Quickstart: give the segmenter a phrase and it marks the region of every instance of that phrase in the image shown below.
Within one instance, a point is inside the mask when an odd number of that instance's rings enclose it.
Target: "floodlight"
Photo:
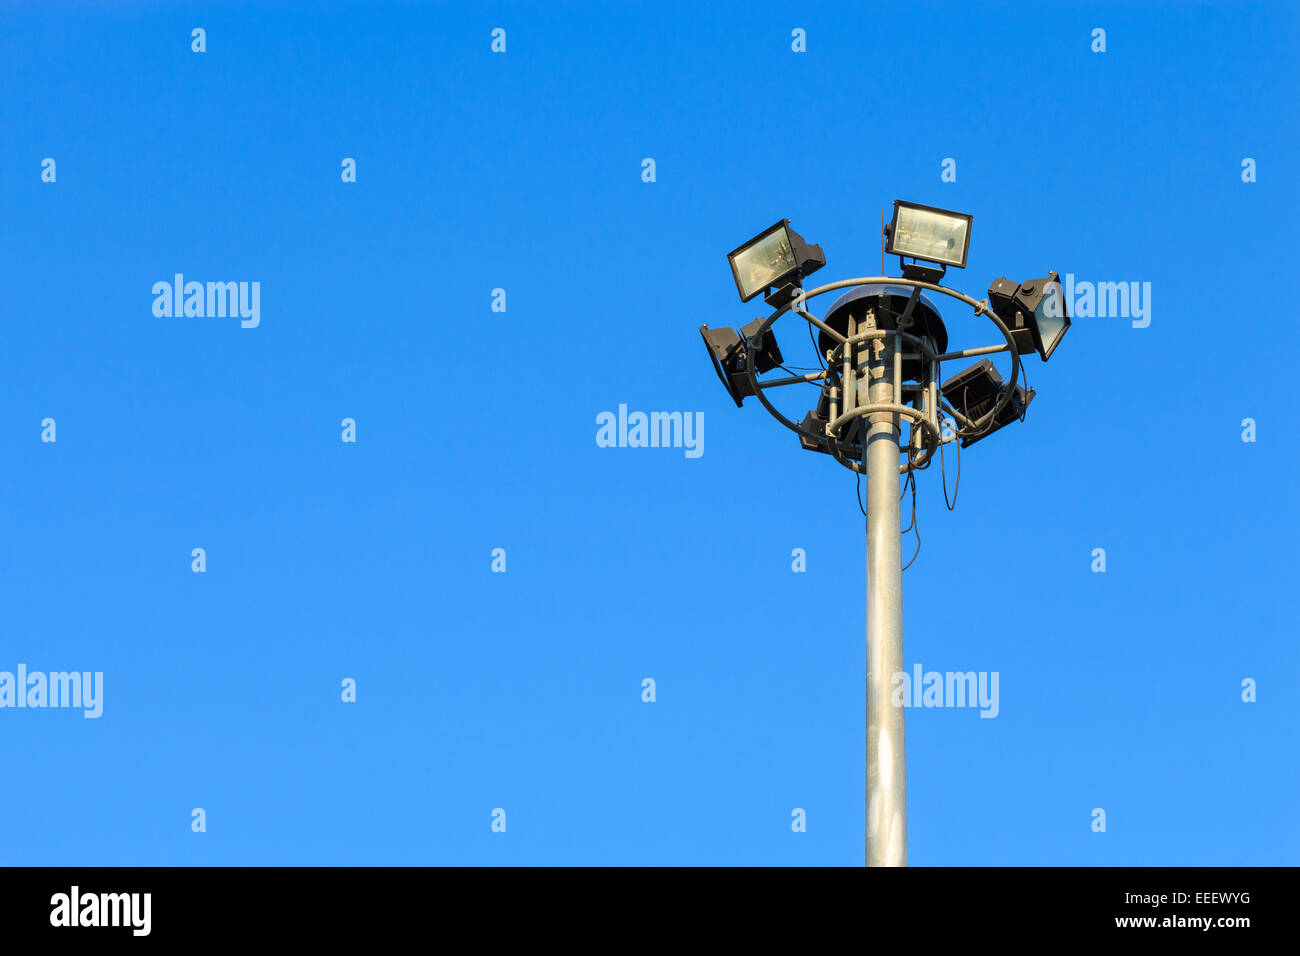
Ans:
[[[995,406],[1003,387],[1003,379],[991,361],[984,359],[945,381],[941,388],[944,400],[968,419],[974,421],[986,414]],[[961,436],[961,447],[965,448],[1020,418],[1036,394],[1031,388],[1027,393],[1023,386],[1017,385],[1014,393],[992,422],[977,434]]]
[[[825,265],[825,259],[820,246],[807,243],[789,225],[789,218],[780,221],[731,252],[728,257],[741,300],[746,302],[774,287],[779,290],[788,284],[798,285],[802,279]]]
[[[888,238],[886,253],[965,269],[973,216],[919,204],[895,200],[893,218],[886,230]]]
[[[1049,272],[1047,277],[1020,283],[1014,282],[1003,277],[996,280],[988,289],[989,301],[994,311],[1008,327],[1016,344],[1018,354],[1025,354],[1036,350],[1044,362],[1050,357],[1071,323],[1063,290],[1057,272]]]
[[[823,437],[829,421],[830,407],[829,403],[830,385],[822,386],[820,397],[816,408],[808,411],[800,425],[803,430]],[[816,442],[801,434],[799,436],[801,444],[804,449],[829,453],[826,447],[823,443]]]
[[[738,332],[735,328],[709,329],[705,324],[699,328],[715,370],[737,407],[741,407],[744,398],[755,393],[749,383],[747,366],[752,354],[755,374],[759,374],[780,366],[783,359],[772,330],[768,328],[753,351],[748,346],[749,339],[758,331],[764,319],[755,320]]]
[[[760,340],[753,354],[756,373],[764,373],[782,365],[783,357],[777,344],[774,333],[770,326]],[[748,342],[758,331],[765,319],[760,317],[743,327],[739,331],[744,341]]]

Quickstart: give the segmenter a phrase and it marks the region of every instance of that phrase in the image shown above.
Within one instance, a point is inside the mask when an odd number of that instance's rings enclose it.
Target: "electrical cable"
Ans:
[[[905,571],[910,568],[917,558],[921,549],[921,540],[916,518],[916,493],[914,472],[910,472],[912,492],[912,509],[911,520],[908,527],[913,531],[916,538],[916,549],[912,557],[907,564],[902,568],[900,573]]]
[[[815,336],[813,332],[813,324],[810,322],[806,322],[810,337],[812,343],[822,369],[826,371],[826,365],[824,356],[822,356]]]
[[[900,533],[905,534],[909,531],[913,531],[917,539],[917,548],[911,560],[902,570],[906,570],[915,560],[919,554],[920,546],[919,528],[917,524],[916,507],[916,483],[914,463],[915,457],[912,444],[909,439],[907,454],[909,467],[908,472],[908,477],[904,484],[904,496],[910,485],[912,496],[912,506],[909,526]]]
[[[1020,370],[1020,374],[1024,381],[1023,387],[1027,397],[1032,390],[1025,371],[1024,362],[1019,362],[1018,355],[1017,360]],[[1028,401],[1026,401],[1018,421],[1023,423],[1027,417]]]
[[[915,480],[914,476],[915,472],[909,470],[908,478],[903,485],[903,492],[900,498],[900,502],[906,495],[910,485],[913,495],[915,495]],[[911,530],[915,519],[915,511],[913,508],[912,521],[907,528],[902,528],[900,534],[905,534]]]
[[[795,377],[801,377],[802,372],[814,372],[818,369],[806,369],[801,367],[795,366],[778,365],[777,367],[788,372]],[[808,380],[807,384],[812,384],[821,387],[820,379]]]
[[[961,446],[960,436],[956,428],[957,423],[954,419],[952,423],[954,434],[958,436],[957,463],[957,474],[951,503],[949,503],[946,482],[946,463],[944,453],[944,447],[947,442],[943,442],[941,434],[939,447],[941,460],[941,472],[945,504],[950,512],[955,510],[960,479],[960,469]]]

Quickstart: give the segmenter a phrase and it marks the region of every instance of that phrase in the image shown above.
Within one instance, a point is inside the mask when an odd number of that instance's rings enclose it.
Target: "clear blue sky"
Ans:
[[[864,541],[852,474],[799,445],[752,401],[737,411],[713,377],[696,326],[741,325],[763,309],[739,304],[724,253],[783,216],[827,253],[824,281],[876,273],[880,209],[899,197],[974,214],[969,264],[947,281],[978,298],[997,275],[1152,283],[1150,327],[1121,318],[1080,318],[1050,363],[1027,365],[1037,396],[1028,418],[965,453],[957,511],[946,512],[935,469],[919,480],[920,557],[905,576],[906,661],[928,669],[999,672],[1000,715],[941,708],[907,713],[910,857],[914,864],[1293,864],[1300,862],[1295,451],[1296,391],[1285,372],[1296,345],[1296,9],[1290,4],[655,4],[609,12],[590,4],[15,4],[0,13],[0,257],[1,669],[103,671],[105,712],[0,709],[0,864],[861,864],[864,854]],[[261,282],[260,322],[154,316],[151,287],[173,277]],[[704,452],[596,447],[596,415],[618,409],[704,412]],[[988,344],[988,325],[944,303],[953,344]],[[813,364],[805,330],[784,318],[776,327],[789,363]],[[507,573],[491,573],[491,549],[506,548]],[[340,181],[342,158],[356,159],[357,183]],[[357,443],[340,441],[342,418],[356,419]],[[792,809],[807,810],[807,833],[791,833]],[[1258,681],[1258,702],[1241,702],[1242,679]],[[191,833],[192,808],[205,808],[207,833]],[[507,30],[507,53],[489,51],[495,27]],[[206,53],[191,53],[192,28],[206,29]],[[1107,550],[1107,573],[1091,572],[1093,548]],[[807,53],[791,52],[792,29],[806,29]],[[1242,183],[1243,158],[1257,160],[1258,182]],[[957,160],[957,182],[939,181],[944,158]],[[807,573],[791,572],[792,549],[806,549]],[[193,548],[206,548],[207,572],[191,572]],[[792,415],[812,398],[782,395]]]

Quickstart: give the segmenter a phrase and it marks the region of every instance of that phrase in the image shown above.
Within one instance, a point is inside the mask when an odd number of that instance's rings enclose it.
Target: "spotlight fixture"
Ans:
[[[990,306],[1011,332],[1019,354],[1026,354],[1036,350],[1043,361],[1047,361],[1071,324],[1064,293],[1057,272],[1049,272],[1047,277],[1018,284],[1001,276],[988,289]]]
[[[737,407],[741,407],[744,398],[754,394],[749,382],[747,367],[752,353],[755,374],[760,374],[780,366],[783,360],[773,332],[769,327],[753,350],[749,348],[749,340],[758,330],[764,320],[759,318],[739,330],[732,328],[710,329],[705,324],[699,328],[715,370]]]
[[[986,414],[994,407],[1003,388],[1003,379],[992,362],[984,359],[950,378],[942,384],[942,393],[945,400],[968,419],[974,421]],[[1020,418],[1037,393],[1031,389],[1027,391],[1018,384],[1014,393],[992,422],[976,433],[961,435],[961,447],[965,448]]]
[[[949,266],[965,269],[973,216],[934,207],[895,200],[893,218],[885,230],[888,239],[886,247],[887,254],[933,262],[943,267],[940,271],[916,266],[904,266],[904,276],[920,278],[924,281],[938,281]],[[909,270],[917,274],[910,276]]]
[[[821,246],[807,243],[789,225],[789,218],[781,220],[728,254],[729,261],[741,300],[745,303],[774,287],[777,291],[764,298],[766,303],[778,308],[791,299],[803,279],[826,264]]]
[[[776,341],[773,331],[769,328],[759,341],[755,354],[755,372],[761,374],[781,366],[784,360]],[[760,317],[743,327],[739,331],[744,341],[748,342],[758,331],[764,320]]]
[[[825,435],[830,413],[830,385],[822,386],[820,397],[816,408],[808,411],[800,425],[803,430],[821,436]],[[801,433],[799,437],[801,445],[805,450],[817,451],[830,454],[824,443],[813,441]]]

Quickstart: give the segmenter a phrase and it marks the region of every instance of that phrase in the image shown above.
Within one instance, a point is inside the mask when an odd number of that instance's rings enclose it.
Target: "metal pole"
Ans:
[[[904,709],[893,702],[894,675],[903,673],[899,457],[899,430],[891,413],[870,414],[864,457],[867,474],[867,586],[866,619],[867,666],[866,685],[867,723],[866,758],[866,861],[868,866],[905,866],[907,862]],[[862,352],[867,359],[859,364],[859,390],[866,389],[865,403],[888,403],[894,401],[892,377],[893,353],[900,343],[893,337],[865,342]],[[876,320],[869,310],[867,320],[869,327]]]

